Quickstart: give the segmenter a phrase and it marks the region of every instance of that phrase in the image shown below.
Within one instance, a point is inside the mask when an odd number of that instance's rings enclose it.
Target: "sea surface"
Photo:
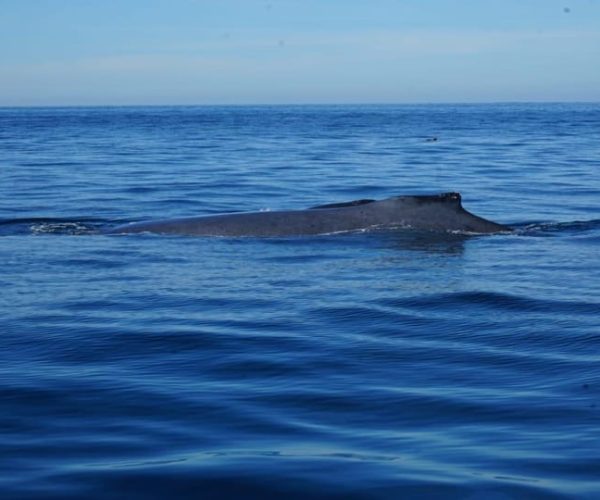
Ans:
[[[600,498],[600,104],[554,104],[481,105],[0,108],[0,497],[8,499],[324,498],[347,499],[449,498],[486,499],[539,498]],[[339,201],[458,191],[467,210],[517,229],[511,234],[475,235],[399,230],[281,238],[225,238],[102,234],[103,230],[126,222],[237,211],[292,209]]]

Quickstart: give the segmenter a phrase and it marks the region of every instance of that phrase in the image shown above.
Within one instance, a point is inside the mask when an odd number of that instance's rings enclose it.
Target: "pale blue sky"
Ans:
[[[518,101],[600,101],[600,0],[101,0],[0,0],[0,105],[223,104],[473,102]]]

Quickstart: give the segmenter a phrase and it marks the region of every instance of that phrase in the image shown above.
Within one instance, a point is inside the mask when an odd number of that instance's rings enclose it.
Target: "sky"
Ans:
[[[384,103],[556,101],[600,101],[600,0],[101,0],[0,0],[0,106],[142,105]]]

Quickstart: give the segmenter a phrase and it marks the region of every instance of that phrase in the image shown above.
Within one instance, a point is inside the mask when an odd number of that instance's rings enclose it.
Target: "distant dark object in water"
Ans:
[[[479,217],[465,210],[462,206],[460,193],[445,193],[436,195],[398,196],[378,201],[372,200],[359,200],[343,203],[326,204],[303,210],[247,212],[143,222],[123,225],[107,230],[107,234],[149,233],[206,236],[255,236],[259,237],[327,234],[377,228],[408,228],[437,231],[456,231],[474,233],[493,233],[511,231],[509,227]]]
[[[426,142],[437,142],[438,140],[438,138],[436,137],[428,137],[430,138],[426,138]]]

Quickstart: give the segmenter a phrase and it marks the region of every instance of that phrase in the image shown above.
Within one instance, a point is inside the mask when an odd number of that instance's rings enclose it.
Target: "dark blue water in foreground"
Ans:
[[[0,498],[197,498],[597,498],[600,493],[600,105],[530,105],[0,109]],[[518,227],[515,234],[476,236],[401,231],[271,239],[99,235],[100,229],[131,221],[244,210],[301,208],[329,202],[460,190],[465,207],[478,215]]]

